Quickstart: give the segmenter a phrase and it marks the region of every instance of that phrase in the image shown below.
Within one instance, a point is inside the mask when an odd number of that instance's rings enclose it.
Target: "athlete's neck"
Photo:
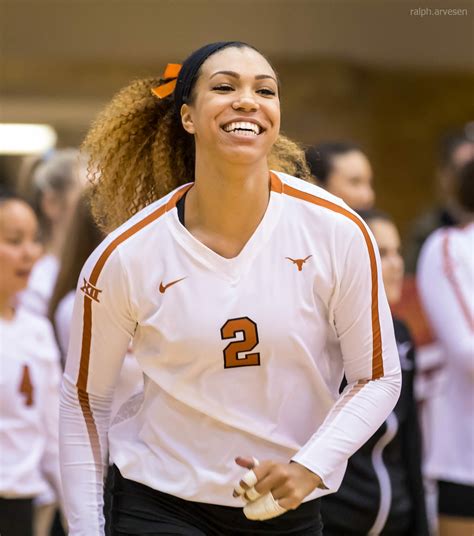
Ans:
[[[186,197],[186,227],[196,238],[221,255],[230,258],[236,256],[248,241],[264,216],[269,200],[269,172],[267,164],[263,161],[264,165],[223,168],[215,168],[201,171],[197,164],[195,184]]]

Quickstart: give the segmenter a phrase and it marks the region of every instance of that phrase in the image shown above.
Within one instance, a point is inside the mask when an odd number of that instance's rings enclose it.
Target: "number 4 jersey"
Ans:
[[[0,476],[0,498],[31,498],[47,492],[49,482],[58,492],[59,488],[58,419],[59,394],[61,373],[58,351],[51,326],[47,320],[40,316],[32,314],[20,307],[12,320],[0,319]]]
[[[125,419],[111,427],[108,436],[111,458],[124,477],[187,500],[234,506],[243,506],[231,493],[242,472],[233,459],[240,455],[286,462],[293,459],[321,476],[326,489],[317,489],[307,500],[338,489],[348,457],[372,435],[395,405],[399,391],[399,363],[391,318],[383,289],[376,246],[365,224],[339,199],[314,186],[283,174],[272,173],[270,201],[263,219],[239,255],[231,259],[221,257],[194,238],[179,221],[176,204],[192,185],[184,186],[146,208],[112,233],[92,255],[81,272],[62,396],[62,477],[77,483],[77,489],[68,491],[69,518],[78,521],[71,534],[95,534],[101,531],[102,468],[107,456],[108,409],[129,339],[133,337],[133,351],[146,376],[143,403]],[[349,384],[341,397],[338,392],[344,371]]]

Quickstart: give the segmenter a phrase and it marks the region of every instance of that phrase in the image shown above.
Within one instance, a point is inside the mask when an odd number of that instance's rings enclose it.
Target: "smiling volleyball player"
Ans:
[[[97,212],[112,227],[141,209],[111,234],[87,261],[80,278],[62,395],[61,452],[70,534],[88,536],[103,533],[102,499],[103,471],[109,453],[115,468],[112,534],[250,535],[321,535],[318,497],[338,489],[348,457],[374,433],[395,405],[400,387],[400,370],[391,319],[381,281],[380,264],[373,238],[364,223],[340,199],[300,179],[269,168],[305,171],[304,154],[280,134],[279,80],[269,62],[251,46],[238,42],[213,43],[195,51],[181,66],[169,65],[162,80],[140,80],[118,94],[96,123],[84,143],[97,178],[94,200]],[[109,429],[109,412],[113,391],[130,338],[145,376],[144,403]],[[341,396],[337,393],[344,372],[349,384]],[[244,490],[250,502],[242,510]]]

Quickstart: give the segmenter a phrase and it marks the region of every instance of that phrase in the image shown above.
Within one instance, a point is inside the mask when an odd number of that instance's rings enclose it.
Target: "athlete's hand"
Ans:
[[[234,496],[241,496],[250,503],[243,510],[250,519],[268,519],[282,514],[287,510],[295,509],[300,505],[304,498],[322,483],[321,478],[298,463],[282,463],[266,460],[259,463],[254,459],[239,457],[235,460],[238,465],[249,470],[234,491]],[[265,513],[260,514],[256,511],[264,508]]]

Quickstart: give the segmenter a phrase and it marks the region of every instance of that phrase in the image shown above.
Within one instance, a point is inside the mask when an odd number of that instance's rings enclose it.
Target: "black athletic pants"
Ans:
[[[10,499],[0,498],[0,536],[33,536],[33,501],[31,498],[23,499]]]
[[[111,530],[113,536],[130,536],[134,535],[147,536],[163,535],[170,536],[257,536],[263,535],[272,536],[322,536],[322,525],[320,515],[320,500],[315,500],[302,504],[299,508],[267,521],[251,521],[246,518],[241,508],[230,507],[187,501],[152,489],[146,486],[124,478],[115,466],[113,476]]]

